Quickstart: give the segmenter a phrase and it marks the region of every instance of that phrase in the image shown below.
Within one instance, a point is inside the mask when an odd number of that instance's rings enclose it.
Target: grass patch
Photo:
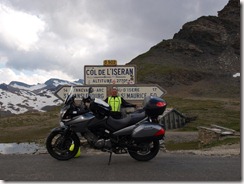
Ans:
[[[141,74],[148,74],[152,72],[155,74],[158,73],[165,73],[163,74],[168,73],[174,71],[181,70],[180,68],[178,69],[174,67],[166,66],[168,67],[164,66],[160,65],[160,64],[151,63],[147,63],[144,65],[139,67],[144,70],[139,71],[142,73],[137,76],[141,76]]]
[[[212,142],[212,143],[204,145],[202,148],[209,148],[217,146],[226,145],[230,145],[240,143],[240,138],[238,137],[234,137],[230,138],[226,138],[222,140]]]
[[[226,138],[222,140],[212,142],[212,143],[204,145],[200,145],[199,141],[183,142],[179,142],[169,141],[165,143],[165,145],[166,149],[170,151],[181,150],[197,150],[206,148],[210,148],[223,145],[229,145],[236,144],[240,143],[240,138],[238,137],[233,137],[231,138]]]
[[[48,112],[23,113],[25,114],[23,114],[10,116],[6,117],[2,117],[0,120],[0,129],[1,133],[0,136],[0,141],[1,143],[22,142],[31,142],[42,139],[45,139],[50,131],[55,127],[59,126],[58,121],[59,123],[59,112],[60,108],[58,107]]]
[[[137,77],[138,75],[138,81],[144,81],[146,75],[147,77],[152,76],[151,74],[153,73],[153,77],[159,78],[160,77],[163,75],[170,73],[177,72],[175,71],[180,71],[183,69],[181,68],[175,68],[175,66],[163,66],[160,64],[150,63],[146,63],[138,67],[138,72]]]
[[[180,98],[172,97],[165,97],[165,98],[168,103],[168,107],[171,107],[176,109],[187,116],[196,116],[197,118],[195,121],[188,123],[185,127],[180,130],[185,131],[197,131],[197,127],[200,126],[209,126],[212,124],[214,124],[239,131],[240,131],[240,102],[239,102],[235,100],[230,100],[223,99],[225,100],[205,99],[206,100]]]
[[[173,141],[170,141],[166,143],[165,144],[166,149],[170,151],[181,150],[194,150],[199,148],[199,141],[185,142],[177,143]]]

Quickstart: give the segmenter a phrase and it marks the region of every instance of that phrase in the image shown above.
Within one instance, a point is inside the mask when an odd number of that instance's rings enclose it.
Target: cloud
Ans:
[[[23,1],[15,0],[4,0],[0,2],[0,68],[8,69],[17,74],[19,72],[31,76],[42,74],[40,71],[47,72],[44,74],[51,74],[56,75],[54,71],[60,71],[61,76],[77,79],[78,78],[84,78],[83,73],[84,65],[102,65],[104,59],[116,59],[121,65],[129,62],[138,55],[147,51],[153,46],[162,40],[172,38],[175,33],[178,32],[183,24],[204,15],[217,15],[217,11],[222,9],[227,4],[228,0],[174,0],[170,1],[166,0],[125,0],[121,1],[117,0],[95,0],[91,1],[85,0],[74,0],[70,1],[64,0],[45,0],[39,1],[27,0]],[[40,81],[37,76],[34,81],[43,82],[44,77],[40,75]]]
[[[37,42],[39,37],[38,35],[44,30],[44,26],[45,26],[44,22],[39,19],[35,16],[27,14],[27,13],[16,11],[15,10],[8,7],[3,4],[0,4],[0,23],[1,27],[0,32],[0,40],[2,40],[6,45],[7,46],[13,49],[19,50],[23,50],[27,51],[31,49],[31,46]]]

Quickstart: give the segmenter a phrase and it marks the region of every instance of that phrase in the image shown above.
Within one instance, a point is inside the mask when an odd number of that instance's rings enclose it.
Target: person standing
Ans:
[[[123,97],[118,96],[118,89],[115,87],[113,87],[111,92],[111,96],[107,97],[104,101],[108,103],[111,107],[111,116],[116,119],[118,119],[122,118],[121,106],[122,107],[132,107],[136,108],[136,105],[132,104],[129,103],[122,98]]]

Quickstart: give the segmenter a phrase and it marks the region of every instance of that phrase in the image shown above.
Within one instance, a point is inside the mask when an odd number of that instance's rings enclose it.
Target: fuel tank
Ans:
[[[65,125],[70,125],[73,131],[74,130],[76,132],[81,132],[81,133],[85,132],[85,127],[86,129],[88,122],[92,119],[96,117],[93,114],[89,113],[85,113],[85,114],[77,116],[68,121],[64,122]]]

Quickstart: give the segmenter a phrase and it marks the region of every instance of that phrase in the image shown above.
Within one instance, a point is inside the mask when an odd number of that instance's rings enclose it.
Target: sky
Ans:
[[[174,34],[178,32],[186,22],[192,21],[202,16],[207,16],[211,15],[216,16],[218,11],[222,10],[229,0],[137,0],[40,0],[0,0],[0,84],[4,83],[8,84],[12,81],[18,81],[30,84],[42,83],[51,78],[57,78],[72,81],[85,78],[83,71],[85,65],[103,65],[103,60],[117,60],[118,65],[123,65],[130,62],[134,58],[143,53],[148,51],[150,48],[163,40],[172,39]]]

